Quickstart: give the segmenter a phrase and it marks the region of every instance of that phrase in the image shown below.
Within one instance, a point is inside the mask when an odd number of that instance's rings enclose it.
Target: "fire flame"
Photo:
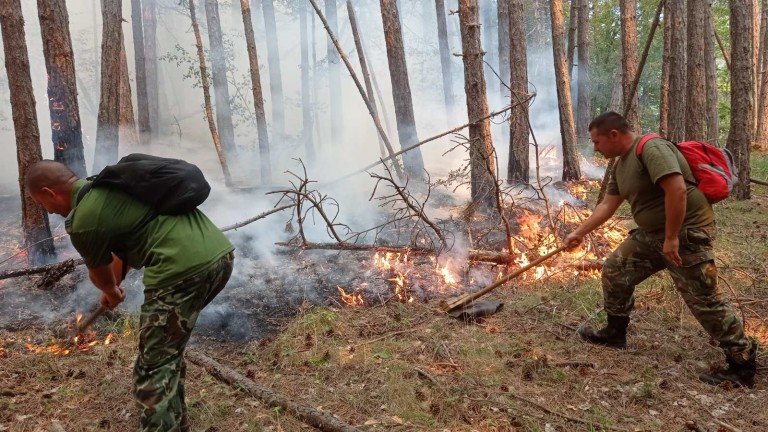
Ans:
[[[341,296],[343,302],[350,306],[360,306],[364,305],[364,300],[362,296],[359,292],[354,292],[348,295],[345,291],[341,286],[336,286]]]

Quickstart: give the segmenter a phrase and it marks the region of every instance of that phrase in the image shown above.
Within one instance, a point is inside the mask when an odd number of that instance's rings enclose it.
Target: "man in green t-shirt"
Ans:
[[[662,139],[649,139],[638,158],[636,147],[641,137],[633,134],[625,118],[612,111],[594,118],[588,127],[596,150],[609,158],[617,158],[604,198],[590,217],[564,239],[564,243],[573,248],[582,243],[583,237],[608,220],[624,200],[629,202],[633,218],[638,227],[606,260],[602,273],[604,308],[608,316],[607,326],[598,330],[588,327],[581,328],[578,333],[588,342],[614,347],[625,347],[626,332],[634,302],[634,286],[666,267],[671,275],[679,292],[697,320],[712,338],[718,341],[726,356],[728,369],[699,375],[703,381],[714,385],[728,380],[737,385],[752,386],[756,367],[756,344],[745,336],[742,323],[731,305],[722,298],[717,286],[717,275],[712,244],[714,236],[714,213],[705,196],[694,186],[695,180],[686,160],[672,143]]]
[[[66,217],[65,225],[73,245],[82,256],[94,285],[102,291],[101,304],[111,310],[124,300],[125,294],[119,286],[128,268],[144,268],[145,299],[140,316],[139,352],[134,369],[135,393],[141,411],[140,422],[143,431],[190,431],[184,398],[185,367],[183,353],[200,312],[225,286],[232,272],[234,247],[215,225],[199,210],[176,216],[158,215],[147,205],[120,191],[100,187],[84,188],[88,182],[79,178],[63,164],[52,161],[40,161],[29,168],[26,178],[27,189],[35,201],[43,205],[47,211]]]

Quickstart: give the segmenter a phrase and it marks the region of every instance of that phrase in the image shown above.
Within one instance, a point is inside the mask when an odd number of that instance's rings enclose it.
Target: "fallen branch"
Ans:
[[[234,370],[223,365],[199,351],[194,349],[188,349],[185,355],[188,360],[204,369],[218,379],[261,401],[270,408],[280,408],[305,423],[311,425],[320,430],[330,432],[360,432],[357,428],[345,423],[331,414],[314,408],[302,405],[274,392],[270,389],[260,385]]]
[[[750,178],[750,182],[761,185],[766,186],[768,186],[768,181],[761,180],[753,178]]]
[[[220,229],[223,233],[231,230],[235,230],[270,215],[286,209],[294,207],[293,203],[288,205],[281,206],[260,214],[254,217],[238,223],[221,228]]]

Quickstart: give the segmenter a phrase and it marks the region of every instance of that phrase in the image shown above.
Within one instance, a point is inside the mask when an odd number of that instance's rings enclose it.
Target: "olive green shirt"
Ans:
[[[695,180],[687,161],[672,143],[660,138],[651,139],[646,142],[641,155],[642,161],[636,156],[636,148],[641,136],[637,136],[629,151],[618,159],[605,193],[612,195],[617,195],[629,202],[633,218],[638,227],[650,233],[663,232],[666,224],[665,211],[665,192],[657,182],[664,176],[675,173],[682,174],[686,181],[687,191],[687,204],[683,227],[701,227],[711,224],[714,220],[714,214],[710,204],[700,190],[694,186]]]
[[[143,284],[147,287],[161,287],[173,284],[204,270],[235,248],[214,224],[199,210],[176,216],[156,215],[151,207],[117,190],[105,188],[93,188],[78,200],[78,194],[87,181],[78,179],[71,193],[72,209],[65,222],[66,229],[76,250],[80,253],[88,267],[99,267],[111,263],[113,253],[122,259],[131,268],[145,268]]]

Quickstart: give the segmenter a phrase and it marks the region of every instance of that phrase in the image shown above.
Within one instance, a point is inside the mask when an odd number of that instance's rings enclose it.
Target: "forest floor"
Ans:
[[[193,346],[259,383],[306,405],[325,410],[362,430],[421,431],[591,431],[608,430],[647,431],[749,431],[768,430],[768,412],[764,409],[768,388],[765,360],[759,357],[760,369],[755,389],[705,386],[696,375],[723,360],[720,350],[711,343],[677,296],[668,274],[659,274],[640,284],[626,351],[585,345],[574,332],[584,322],[604,323],[599,279],[591,278],[519,282],[492,295],[506,304],[500,312],[475,325],[457,321],[440,312],[436,301],[405,303],[393,301],[359,307],[333,306],[308,308],[281,323],[280,330],[269,338],[238,343],[196,337]],[[0,330],[0,431],[134,431],[139,416],[131,395],[131,373],[137,345],[135,316],[100,322],[96,328],[101,339],[109,332],[116,334],[114,342],[64,356],[28,349],[25,343],[53,337],[40,329]],[[744,202],[729,200],[716,206],[719,234],[716,244],[723,294],[740,307],[749,334],[768,344],[768,187],[754,186],[752,200]],[[312,430],[279,409],[272,409],[213,378],[199,366],[188,365],[186,399],[195,431],[287,431]],[[768,179],[768,156],[755,156],[753,177]]]

